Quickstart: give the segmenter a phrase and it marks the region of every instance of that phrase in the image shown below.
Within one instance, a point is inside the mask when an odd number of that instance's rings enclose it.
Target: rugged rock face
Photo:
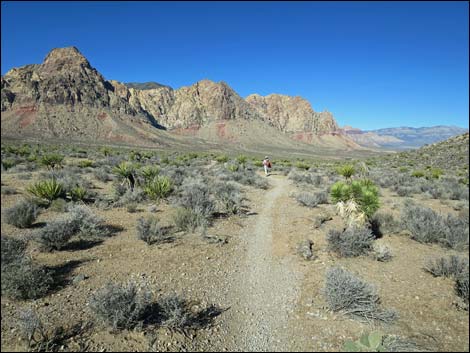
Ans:
[[[322,134],[335,132],[338,128],[337,124],[331,113],[326,111],[319,113],[314,111],[308,101],[298,96],[294,97],[276,94],[272,94],[264,97],[257,94],[252,94],[246,98],[246,101],[252,105],[260,114],[263,119],[283,132],[288,133],[311,132],[315,134]]]
[[[220,140],[225,134],[221,124],[230,121],[257,122],[268,124],[295,140],[308,143],[320,143],[316,136],[327,135],[338,135],[338,127],[331,113],[314,111],[309,102],[302,98],[274,94],[264,97],[255,94],[244,99],[225,83],[203,80],[192,85],[175,90],[168,86],[150,82],[144,84],[107,81],[75,47],[53,49],[41,64],[25,66],[11,70],[1,78],[2,129],[15,134],[33,133],[39,136],[105,138],[134,134],[137,127],[143,131],[151,134],[160,129],[212,139],[211,132],[216,131],[215,140]],[[242,136],[247,142],[251,132],[248,128],[243,134],[231,132],[230,136]],[[349,140],[342,143],[354,148],[354,143]],[[226,125],[234,129],[237,124]],[[341,135],[342,140],[348,139]]]

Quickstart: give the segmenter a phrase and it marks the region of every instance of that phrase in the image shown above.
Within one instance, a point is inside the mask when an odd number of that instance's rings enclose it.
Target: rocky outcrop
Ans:
[[[308,101],[298,96],[294,97],[277,94],[272,94],[264,97],[257,94],[252,94],[245,99],[253,108],[257,110],[263,119],[283,132],[288,133],[313,133],[318,135],[328,133],[332,133],[338,130],[338,126],[331,113],[327,112],[315,112]]]
[[[36,133],[42,136],[74,136],[94,138],[102,138],[134,132],[136,126],[151,133],[158,129],[164,129],[176,133],[186,133],[211,139],[213,134],[218,141],[226,136],[231,136],[231,142],[236,142],[234,136],[247,142],[251,132],[243,122],[243,134],[235,132],[236,124],[222,125],[226,122],[238,121],[270,124],[274,129],[269,129],[273,142],[275,129],[293,139],[306,143],[321,143],[317,136],[327,135],[338,136],[338,125],[330,112],[314,112],[309,102],[302,98],[274,94],[264,97],[255,94],[243,99],[226,83],[203,80],[189,86],[176,89],[152,82],[142,84],[107,81],[75,47],[53,49],[41,64],[26,66],[10,70],[1,79],[2,128],[15,133]],[[354,148],[353,142],[342,136],[342,144]],[[329,139],[328,144],[335,142]]]

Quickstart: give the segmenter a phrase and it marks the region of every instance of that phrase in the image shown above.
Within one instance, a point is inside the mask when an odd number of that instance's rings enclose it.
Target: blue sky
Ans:
[[[455,125],[468,128],[469,102],[469,4],[465,2],[166,2],[2,2],[1,29],[1,71],[3,76],[10,68],[33,63],[40,63],[52,48],[74,45],[86,56],[92,65],[108,79],[129,82],[155,81],[178,88],[205,78],[217,81],[225,81],[243,97],[253,93],[264,95],[278,93],[305,97],[316,111],[330,110],[340,125],[350,125],[364,129],[401,126]]]

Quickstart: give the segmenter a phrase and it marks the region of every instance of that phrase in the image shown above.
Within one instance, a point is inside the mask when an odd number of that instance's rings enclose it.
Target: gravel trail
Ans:
[[[299,277],[293,270],[288,257],[277,258],[272,255],[273,231],[281,220],[273,219],[273,212],[276,207],[283,207],[277,203],[277,199],[286,192],[287,178],[272,176],[269,179],[272,187],[265,193],[258,213],[250,222],[245,232],[246,246],[247,250],[235,282],[234,294],[239,305],[236,321],[237,347],[231,347],[240,351],[289,351],[289,340],[287,326],[290,312],[292,313],[299,294]]]

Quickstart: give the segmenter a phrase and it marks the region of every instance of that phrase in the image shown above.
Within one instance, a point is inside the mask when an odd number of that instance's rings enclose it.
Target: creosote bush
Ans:
[[[414,204],[414,202],[406,201],[401,216],[401,225],[411,233],[411,238],[419,242],[426,243],[438,243],[444,246],[459,250],[464,250],[468,249],[469,241],[469,227],[468,218],[460,218],[449,215],[445,218],[431,209]]]
[[[61,250],[67,245],[73,236],[78,235],[87,238],[94,238],[109,235],[103,224],[103,220],[97,216],[86,206],[75,206],[70,208],[68,213],[57,219],[48,223],[45,227],[42,228],[36,233],[35,240],[41,245],[41,249],[45,251]]]
[[[1,287],[2,295],[16,299],[35,299],[43,296],[49,291],[54,281],[50,271],[36,264],[28,257],[22,257],[9,263],[4,263],[2,258],[1,273]]]
[[[92,311],[103,321],[109,326],[116,330],[133,328],[138,324],[143,321],[145,312],[151,302],[152,296],[150,290],[145,287],[139,288],[138,284],[134,282],[129,282],[125,284],[119,284],[109,283],[94,293],[89,300],[89,304]]]
[[[5,222],[19,228],[28,228],[33,224],[36,219],[39,212],[37,205],[29,200],[23,199],[15,205],[5,211]]]
[[[326,192],[322,192],[312,193],[303,192],[296,195],[295,194],[295,199],[301,204],[305,206],[310,207],[312,208],[317,206],[320,204],[324,204],[328,203],[327,193]]]
[[[466,258],[453,255],[449,255],[451,256],[427,260],[427,261],[423,269],[436,277],[449,277],[458,278],[464,275],[468,275],[469,269],[469,262]]]
[[[334,267],[327,270],[325,287],[323,291],[327,303],[331,311],[340,312],[358,319],[367,321],[374,320],[389,323],[396,319],[396,312],[389,310],[384,310],[379,307],[380,301],[377,291],[374,287],[358,278],[351,273],[341,268]]]
[[[341,232],[333,229],[329,231],[327,236],[328,246],[328,250],[336,253],[342,257],[354,257],[366,254],[371,250],[374,239],[372,232],[368,228],[351,226]]]
[[[148,245],[164,243],[172,240],[172,236],[169,233],[169,229],[160,225],[157,218],[155,216],[151,216],[146,218],[139,218],[137,221],[137,235],[138,239],[145,241]]]
[[[21,259],[25,256],[25,252],[27,245],[27,241],[23,239],[2,235],[1,238],[1,262],[2,266],[12,263]]]
[[[235,183],[231,182],[223,183],[225,182],[217,182],[213,187],[215,197],[220,206],[221,211],[230,214],[236,214],[240,212],[242,208],[242,204],[243,198],[240,192],[240,189]]]

